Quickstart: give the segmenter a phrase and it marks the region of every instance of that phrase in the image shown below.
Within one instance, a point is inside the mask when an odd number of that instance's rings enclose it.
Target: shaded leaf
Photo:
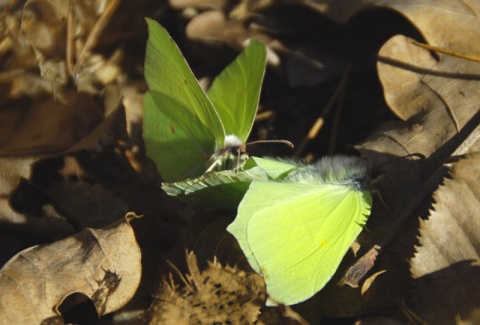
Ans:
[[[63,130],[62,123],[57,121],[52,123],[58,124],[58,128],[38,123],[52,135],[46,135],[45,144],[52,140],[54,148],[42,148],[39,143],[35,143],[29,139],[35,137],[36,133],[45,134],[41,131],[28,129],[30,122],[25,122],[25,129],[18,130],[20,142],[12,144],[14,148],[6,157],[0,157],[0,195],[0,221],[22,229],[28,233],[34,233],[38,236],[47,236],[52,239],[59,239],[71,234],[74,228],[58,210],[58,206],[52,206],[50,202],[40,202],[42,211],[33,212],[26,209],[30,202],[21,202],[19,206],[12,203],[14,197],[24,195],[19,186],[23,183],[29,184],[32,177],[32,168],[45,159],[55,157],[49,150],[58,150],[54,142],[64,134],[64,141],[70,142],[70,148],[62,152],[55,152],[58,155],[85,150],[99,151],[108,145],[112,144],[114,140],[125,136],[125,113],[122,107],[113,112],[101,123],[79,141],[73,145],[73,140]],[[59,200],[59,206],[65,206],[66,201],[72,202],[79,199],[79,196],[70,194],[66,200]],[[32,144],[32,148],[40,151],[39,155],[34,155],[29,147],[21,148],[24,144],[28,145]],[[51,200],[56,201],[55,194],[68,195],[68,192],[54,193],[53,188]],[[14,157],[20,153],[28,153],[30,155]],[[116,214],[115,219],[126,212],[125,208],[120,214]],[[107,221],[103,221],[102,225],[112,222],[114,218]],[[102,215],[90,216],[95,219],[102,218]],[[57,186],[71,186],[71,184],[57,184]],[[36,190],[41,192],[43,188],[36,186]],[[53,114],[43,118],[48,119]],[[35,125],[35,118],[31,123]],[[66,207],[66,211],[73,209]],[[39,115],[38,120],[43,119]],[[26,134],[21,134],[24,130]],[[27,196],[25,200],[30,200]],[[21,211],[17,208],[25,209]]]
[[[428,220],[421,222],[419,242],[415,255],[410,262],[411,273],[415,281],[415,294],[412,300],[408,302],[408,306],[422,318],[430,323],[441,324],[449,324],[454,323],[457,315],[466,320],[473,309],[480,307],[480,285],[478,279],[480,275],[480,236],[478,232],[480,225],[478,214],[480,207],[480,154],[475,154],[460,161],[454,165],[451,175],[451,179],[447,179],[434,195],[435,203]]]
[[[99,108],[92,98],[75,92],[64,92],[63,103],[51,98],[41,98],[28,105],[21,101],[3,101],[0,107],[0,144],[1,156],[47,154],[64,150],[78,141],[98,124],[101,120],[95,111]]]
[[[126,202],[115,196],[113,192],[107,190],[98,184],[92,185],[86,182],[81,181],[75,182],[64,181],[50,183],[45,191],[63,213],[69,216],[69,221],[81,229],[88,227],[93,227],[97,228],[102,227],[117,220],[119,215],[125,215],[128,210],[128,206]]]
[[[61,218],[48,218],[57,213],[53,210],[51,214],[46,211],[51,207],[44,206],[43,214],[48,217],[42,218],[18,211],[12,206],[11,197],[14,192],[20,184],[31,176],[33,164],[41,158],[37,157],[24,157],[12,158],[8,157],[0,158],[0,221],[5,225],[9,225],[14,228],[21,229],[27,232],[35,233],[35,235],[40,236],[47,234],[52,238],[60,238],[73,232],[73,227],[65,220]],[[9,250],[4,248],[3,253]],[[16,253],[19,251],[9,252]],[[7,247],[11,247],[9,244]]]

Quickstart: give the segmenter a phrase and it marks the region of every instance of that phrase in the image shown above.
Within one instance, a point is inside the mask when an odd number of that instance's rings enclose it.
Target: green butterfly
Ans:
[[[228,226],[227,230],[234,235],[253,269],[264,276],[269,297],[267,305],[285,304],[290,305],[305,301],[321,290],[332,277],[349,248],[361,231],[371,211],[372,197],[366,187],[368,176],[367,162],[357,157],[335,156],[323,158],[313,166],[287,162],[276,162],[280,167],[272,167],[272,160],[255,159],[257,165],[275,173],[275,181],[253,181],[238,208],[238,213],[233,223]]]
[[[175,182],[197,177],[219,165],[223,166],[232,149],[240,147],[246,142],[252,127],[256,113],[266,64],[266,50],[264,44],[258,41],[251,41],[249,46],[215,79],[207,94],[203,91],[175,43],[164,28],[151,19],[147,19],[149,34],[147,44],[145,64],[145,76],[149,89],[144,98],[144,128],[143,135],[148,156],[154,160],[165,182]]]

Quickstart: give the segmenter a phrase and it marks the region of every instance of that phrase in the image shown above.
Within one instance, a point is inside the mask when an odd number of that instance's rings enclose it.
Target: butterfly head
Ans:
[[[230,135],[226,135],[224,141],[224,148],[227,149],[237,148],[241,147],[244,143],[240,138],[233,134],[228,134]]]
[[[316,168],[323,179],[329,183],[345,185],[360,190],[366,189],[370,173],[367,161],[358,157],[352,156],[337,155],[332,157],[325,157],[319,160],[315,165]]]

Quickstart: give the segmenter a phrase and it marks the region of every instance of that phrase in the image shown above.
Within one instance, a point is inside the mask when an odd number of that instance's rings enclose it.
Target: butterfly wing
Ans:
[[[208,127],[220,145],[223,145],[225,133],[218,115],[212,104],[198,83],[191,70],[177,46],[168,33],[162,26],[155,21],[147,18],[149,33],[147,44],[145,63],[145,77],[150,90],[160,92],[176,100],[193,113],[204,125]]]
[[[280,183],[272,182],[253,182],[240,205],[237,218],[243,216],[237,226],[244,227],[241,234],[247,257],[253,268],[263,274],[267,285],[267,291],[270,297],[270,304],[281,303],[289,305],[301,302],[309,298],[324,287],[334,274],[345,254],[362,229],[370,212],[371,197],[368,191],[356,191],[347,186]]]
[[[175,99],[160,92],[148,91],[144,97],[144,107],[153,107],[157,109],[145,109],[144,114],[144,140],[146,144],[148,156],[155,161],[157,167],[165,182],[175,182],[202,175],[208,167],[210,157],[216,146],[216,141],[208,128],[188,109]]]
[[[258,167],[262,169],[268,176],[272,180],[282,179],[291,172],[299,168],[301,166],[297,163],[292,161],[281,160],[283,159],[262,158],[253,156],[252,159]]]
[[[183,180],[180,175],[200,176],[208,167],[205,163],[205,157],[209,158],[216,150],[223,147],[225,136],[224,128],[217,113],[206,95],[199,85],[180,51],[165,29],[156,22],[146,18],[149,31],[149,37],[147,43],[144,74],[149,88],[144,103],[144,136],[147,154],[154,159],[161,174],[165,180],[176,181]],[[189,156],[189,161],[179,161],[183,156]],[[171,133],[172,128],[177,131],[182,135]],[[188,150],[197,150],[189,154]],[[181,133],[180,128],[186,132]],[[167,139],[175,141],[170,143]],[[178,163],[172,163],[172,159]],[[193,132],[188,132],[189,128]]]
[[[252,40],[247,48],[219,75],[215,79],[208,92],[208,95],[219,115],[225,129],[225,134],[231,134],[236,135],[245,144],[252,128],[258,105],[261,87],[265,71],[266,57],[266,52],[265,45],[258,41]]]

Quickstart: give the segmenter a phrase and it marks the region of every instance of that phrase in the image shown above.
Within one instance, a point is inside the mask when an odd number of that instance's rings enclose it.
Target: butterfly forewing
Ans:
[[[180,103],[194,115],[208,128],[215,138],[220,146],[223,146],[225,133],[219,117],[212,104],[198,83],[191,70],[177,46],[166,30],[155,21],[146,18],[149,31],[149,37],[147,43],[144,74],[149,88],[149,90],[162,93],[174,99]]]
[[[153,91],[149,91],[144,97],[144,103],[145,107],[156,107],[153,109],[144,109],[144,139],[148,156],[154,160],[165,182],[174,182],[203,175],[208,166],[208,161],[211,154],[215,150],[216,144],[215,138],[205,126],[189,110],[176,100],[162,93]]]

